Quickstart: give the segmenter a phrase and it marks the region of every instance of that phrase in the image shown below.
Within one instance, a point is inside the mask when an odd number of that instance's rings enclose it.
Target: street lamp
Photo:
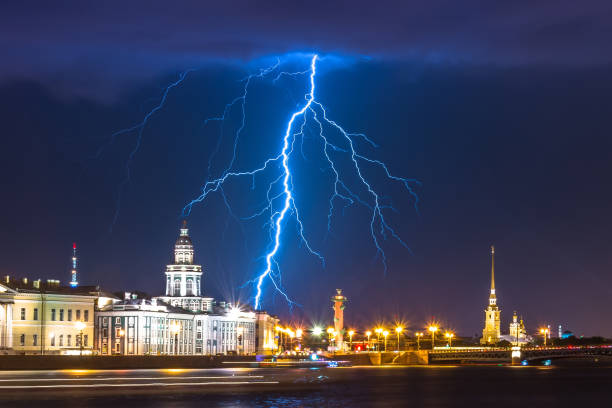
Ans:
[[[83,353],[83,330],[84,330],[86,326],[84,322],[81,321],[77,321],[75,325],[76,329],[79,331],[80,343],[80,354],[82,357]]]
[[[385,353],[387,350],[387,336],[389,335],[389,331],[385,330],[382,334],[383,334],[385,341]]]
[[[173,322],[170,326],[171,333],[174,335],[174,354],[177,355],[178,353],[178,334],[180,330],[180,326],[177,322]]]
[[[438,331],[438,327],[434,325],[430,325],[428,329],[431,333],[432,345],[432,350],[434,349],[435,345],[435,333]]]
[[[415,334],[417,341],[417,351],[420,351],[420,338],[425,334],[421,332],[420,332],[415,333]]]
[[[366,333],[365,333],[368,339],[367,344],[367,348],[370,349],[370,337],[372,333],[371,331],[366,331]]]
[[[397,336],[397,349],[398,353],[400,349],[400,334],[402,333],[403,329],[401,326],[397,326],[395,329]]]
[[[349,339],[349,351],[353,350],[352,349],[352,338],[355,333],[355,331],[354,330],[350,330],[348,331]]]
[[[380,350],[380,338],[381,334],[383,331],[383,329],[379,327],[375,329],[375,333],[377,334],[377,348],[379,352]]]
[[[548,346],[547,345],[547,338],[549,331],[549,329],[547,328],[542,328],[541,330],[540,328],[540,333],[543,334],[544,340],[544,347]]]
[[[449,342],[449,347],[452,347],[452,339],[454,336],[454,334],[450,332],[446,332],[445,335],[446,339],[447,338]]]

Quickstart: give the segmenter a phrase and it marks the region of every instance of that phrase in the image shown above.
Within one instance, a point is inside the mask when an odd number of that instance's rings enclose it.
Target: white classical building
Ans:
[[[200,355],[237,354],[241,355],[272,352],[274,347],[274,328],[278,320],[264,312],[256,312],[221,301],[216,302],[213,298],[201,296],[202,266],[194,264],[194,248],[188,233],[186,222],[184,220],[174,248],[174,263],[167,266],[165,271],[166,289],[165,295],[146,300],[128,296],[122,301],[104,307],[96,313],[96,348],[101,355],[121,354],[136,355]]]

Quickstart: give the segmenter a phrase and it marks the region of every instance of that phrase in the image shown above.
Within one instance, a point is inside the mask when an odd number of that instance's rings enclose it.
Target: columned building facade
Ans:
[[[137,298],[129,295],[122,301],[107,305],[96,312],[96,348],[99,354],[106,355],[120,354],[133,355],[201,355],[234,354],[243,355],[259,353],[272,352],[274,345],[274,323],[278,321],[264,312],[255,312],[221,301],[216,301],[211,297],[202,297],[202,266],[194,264],[194,248],[184,220],[174,247],[174,263],[166,266],[165,277],[166,288],[165,296],[154,297],[150,300]],[[262,340],[257,340],[260,335]]]

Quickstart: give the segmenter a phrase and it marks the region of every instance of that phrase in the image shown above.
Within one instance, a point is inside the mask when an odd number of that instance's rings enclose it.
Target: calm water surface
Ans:
[[[554,365],[534,367],[481,366],[367,367],[299,369],[151,370],[75,371],[0,372],[0,407],[40,407],[52,408],[91,407],[230,407],[466,407],[581,407],[585,406],[604,407],[612,406],[612,366]]]

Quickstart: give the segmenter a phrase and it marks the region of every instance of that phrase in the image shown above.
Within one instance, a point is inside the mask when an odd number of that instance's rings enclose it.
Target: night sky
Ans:
[[[71,244],[78,242],[81,284],[98,284],[108,291],[141,290],[155,296],[164,292],[164,267],[170,261],[184,205],[197,195],[205,179],[219,175],[230,158],[232,131],[240,124],[236,110],[226,125],[220,151],[208,172],[209,159],[219,139],[221,127],[204,119],[222,114],[225,104],[241,93],[241,79],[281,58],[286,69],[307,70],[310,52],[322,54],[316,89],[330,116],[349,130],[366,133],[380,146],[366,153],[387,163],[392,173],[420,181],[418,211],[407,191],[372,172],[372,179],[398,211],[385,213],[410,250],[391,240],[381,242],[389,261],[386,275],[369,236],[369,212],[359,205],[337,211],[329,236],[326,232],[330,179],[313,132],[304,141],[305,160],[295,165],[295,193],[311,244],[327,258],[325,268],[299,244],[294,223],[287,223],[279,259],[286,291],[298,305],[291,313],[287,303],[266,284],[263,302],[267,310],[306,324],[331,322],[331,294],[340,287],[350,300],[344,315],[348,325],[357,327],[401,320],[414,330],[433,318],[465,336],[481,332],[488,295],[490,267],[489,245],[496,245],[496,282],[504,332],[514,309],[521,313],[530,332],[543,324],[562,325],[578,334],[612,336],[612,246],[611,75],[612,7],[609,2],[514,2],[503,5],[475,1],[391,2],[343,2],[225,2],[207,7],[203,2],[104,2],[93,7],[90,2],[25,2],[0,8],[0,177],[2,188],[0,215],[1,274],[68,281]],[[262,270],[268,236],[262,219],[238,222],[228,214],[220,195],[194,207],[188,220],[198,263],[204,264],[204,293],[236,302],[252,303],[253,290],[247,281]],[[238,148],[237,165],[248,169],[279,149],[283,129],[307,88],[304,77],[256,81],[249,90],[246,126]],[[160,100],[163,90],[186,69],[195,69],[180,86],[171,90],[165,105],[145,127],[141,146],[131,165],[131,180],[122,190],[118,216],[113,225],[118,190],[137,134],[122,135],[109,144],[112,132],[138,123]],[[233,183],[225,192],[238,218],[260,209],[264,196],[247,182]]]

